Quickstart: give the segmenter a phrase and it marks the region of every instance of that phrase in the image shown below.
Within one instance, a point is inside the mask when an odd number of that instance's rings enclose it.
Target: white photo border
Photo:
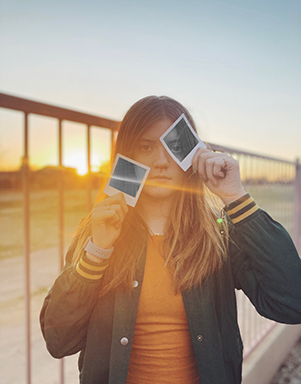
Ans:
[[[110,175],[105,186],[104,191],[107,195],[112,196],[118,193],[122,192],[128,205],[135,207],[146,180],[150,171],[150,167],[147,166],[129,158],[118,153],[115,158]],[[114,172],[120,158],[125,160],[138,166],[145,169],[146,171],[140,185],[135,197],[132,196],[111,186],[110,183],[114,174]]]
[[[180,116],[164,133],[160,138],[160,140],[163,145],[169,154],[178,165],[185,171],[187,171],[192,164],[192,159],[195,153],[199,147],[206,148],[208,148],[207,147],[199,137],[189,122],[184,113],[180,115]],[[164,139],[167,134],[182,120],[183,119],[190,130],[197,139],[198,143],[186,157],[181,161],[179,161],[169,148]]]

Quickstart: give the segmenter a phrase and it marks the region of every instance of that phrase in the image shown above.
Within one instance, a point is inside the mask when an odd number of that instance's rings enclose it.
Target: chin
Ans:
[[[174,195],[175,193],[176,192],[171,189],[169,189],[162,187],[155,187],[145,186],[141,195],[141,197],[144,196],[147,198],[158,199],[163,199],[168,198]]]

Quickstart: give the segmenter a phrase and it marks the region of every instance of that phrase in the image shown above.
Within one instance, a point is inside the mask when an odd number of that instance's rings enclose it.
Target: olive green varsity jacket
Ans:
[[[290,237],[284,228],[256,205],[250,195],[246,195],[226,208],[230,224],[229,256],[223,267],[207,279],[201,288],[196,288],[182,293],[195,355],[202,384],[241,384],[242,353],[243,347],[237,322],[237,314],[235,289],[242,289],[261,315],[278,322],[292,324],[301,323],[301,262]],[[54,357],[59,358],[81,351],[79,360],[80,384],[125,384],[126,380],[140,292],[142,284],[146,251],[145,247],[141,252],[136,278],[131,292],[112,292],[99,298],[103,268],[83,257],[75,268],[71,263],[74,246],[67,253],[65,267],[45,299],[40,318],[42,331],[49,351]]]

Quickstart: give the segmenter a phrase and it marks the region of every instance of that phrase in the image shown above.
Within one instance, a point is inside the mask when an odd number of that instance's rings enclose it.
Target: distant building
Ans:
[[[85,188],[88,184],[93,188],[98,188],[99,181],[103,179],[102,173],[90,173],[89,175],[79,176],[75,168],[51,166],[47,166],[43,168],[35,171],[29,169],[28,177],[30,189],[36,190],[43,189],[57,189],[60,181],[60,177],[62,176],[63,184],[65,189],[78,189]],[[21,169],[17,171],[4,171],[0,172],[0,190],[15,189],[22,189],[22,173]]]
[[[20,170],[16,171],[10,171],[12,172],[6,171],[0,171],[0,189],[20,189],[22,184],[21,179],[21,174]]]

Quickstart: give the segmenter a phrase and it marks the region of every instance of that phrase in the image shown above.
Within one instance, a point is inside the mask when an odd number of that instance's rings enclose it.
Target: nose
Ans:
[[[159,148],[156,154],[153,165],[156,168],[168,168],[170,163],[170,158],[167,152],[163,146],[160,148]]]

